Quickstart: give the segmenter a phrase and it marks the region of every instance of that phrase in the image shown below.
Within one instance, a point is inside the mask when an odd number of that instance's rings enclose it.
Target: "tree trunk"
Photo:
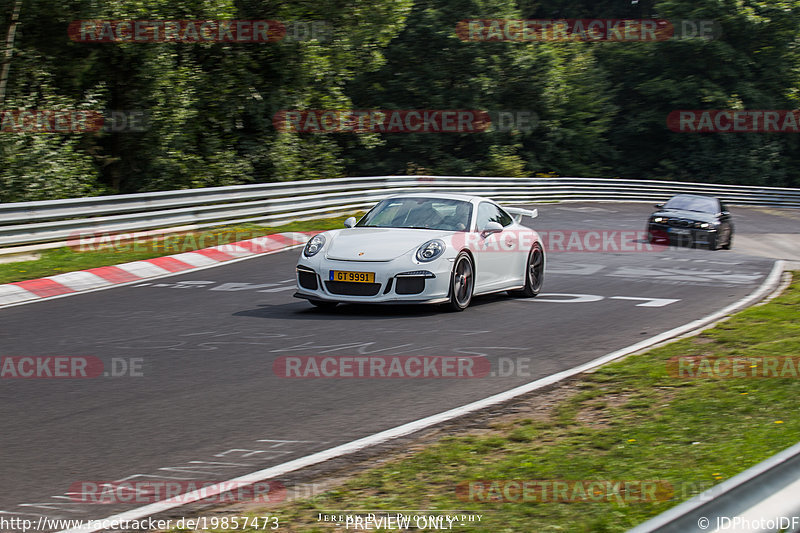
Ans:
[[[14,40],[16,28],[19,20],[19,16],[22,4],[22,0],[16,0],[10,23],[8,30],[6,41],[5,51],[0,69],[0,109],[2,109],[5,100],[6,90],[11,61],[13,53]]]

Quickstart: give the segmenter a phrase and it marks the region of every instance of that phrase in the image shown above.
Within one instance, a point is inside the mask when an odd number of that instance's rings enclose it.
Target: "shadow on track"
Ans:
[[[515,298],[500,293],[498,294],[475,297],[469,307],[461,313],[447,311],[442,309],[437,305],[407,304],[340,304],[332,309],[317,308],[306,302],[301,301],[274,305],[260,304],[259,308],[236,312],[231,316],[241,316],[270,319],[321,320],[327,321],[339,319],[369,319],[376,320],[441,316],[448,316],[457,317],[481,307],[492,303],[515,300]]]

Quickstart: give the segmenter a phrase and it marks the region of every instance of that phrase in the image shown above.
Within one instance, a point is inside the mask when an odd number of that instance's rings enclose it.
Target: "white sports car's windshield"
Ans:
[[[381,201],[358,222],[357,227],[411,228],[420,229],[430,229],[452,231],[466,231],[469,227],[472,214],[472,203],[464,201],[449,199],[409,197],[410,198],[392,198]]]

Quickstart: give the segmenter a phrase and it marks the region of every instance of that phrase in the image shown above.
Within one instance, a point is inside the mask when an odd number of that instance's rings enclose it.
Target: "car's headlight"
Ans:
[[[304,249],[303,254],[307,257],[311,257],[317,254],[323,247],[325,243],[325,237],[321,234],[317,234],[308,241]]]
[[[653,220],[653,222],[658,223],[663,223],[667,222],[668,219],[664,217],[654,217]]]
[[[706,222],[697,222],[696,224],[695,222],[695,227],[701,228],[703,229],[707,229],[711,227],[711,224]]]
[[[416,253],[416,259],[421,262],[430,262],[442,255],[445,250],[445,244],[442,240],[434,239],[425,243],[419,247]]]

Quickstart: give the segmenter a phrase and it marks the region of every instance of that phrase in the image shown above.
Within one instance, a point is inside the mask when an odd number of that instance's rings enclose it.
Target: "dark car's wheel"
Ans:
[[[658,229],[652,229],[648,228],[647,233],[647,242],[650,244],[669,242],[669,238],[667,234],[664,230]]]
[[[310,303],[317,307],[321,309],[332,309],[336,307],[338,302],[334,302],[318,300],[309,300]]]
[[[725,240],[724,244],[720,245],[723,250],[730,250],[732,246],[733,231],[731,227],[727,225],[727,237]]]
[[[708,237],[708,249],[711,250],[718,250],[719,248],[719,235],[717,234],[710,234]]]
[[[462,251],[456,258],[451,276],[450,289],[450,300],[446,305],[447,308],[454,311],[462,311],[468,307],[472,298],[474,287],[474,269],[471,257],[467,253]]]
[[[535,243],[531,249],[528,256],[525,281],[525,286],[522,290],[514,291],[510,291],[511,295],[530,298],[538,295],[543,284],[545,260],[544,253],[539,243]]]

